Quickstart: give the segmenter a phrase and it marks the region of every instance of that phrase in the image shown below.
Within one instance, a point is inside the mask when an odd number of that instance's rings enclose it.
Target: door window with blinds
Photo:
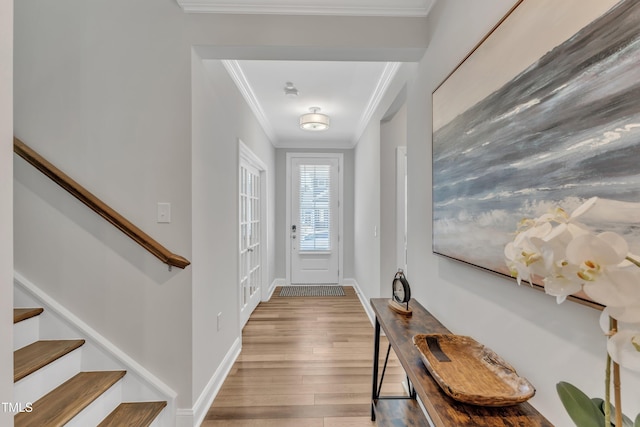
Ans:
[[[331,230],[332,226],[331,197],[331,165],[323,164],[299,164],[299,181],[299,216],[298,221],[299,251],[305,252],[316,251],[330,251],[332,247]]]

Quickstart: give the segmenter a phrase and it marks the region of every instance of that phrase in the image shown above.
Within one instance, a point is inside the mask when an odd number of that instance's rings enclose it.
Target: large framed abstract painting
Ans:
[[[592,228],[618,232],[629,242],[631,252],[640,254],[640,1],[634,0],[523,0],[509,13],[433,93],[433,252],[508,275],[504,259],[504,245],[511,240],[519,219],[543,215],[553,206],[561,206],[569,212],[594,195],[601,199],[580,221]]]

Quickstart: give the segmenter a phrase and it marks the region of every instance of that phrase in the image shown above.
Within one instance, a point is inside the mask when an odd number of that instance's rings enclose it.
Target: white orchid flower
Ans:
[[[600,319],[601,326],[606,333],[609,327],[608,322],[609,317],[616,319],[618,322],[626,327],[631,327],[640,329],[640,301],[636,295],[632,299],[621,306],[607,306],[603,311],[601,315],[601,321]]]
[[[570,241],[579,236],[590,233],[587,229],[575,220],[593,206],[598,198],[591,198],[570,214],[561,208],[557,208],[551,212],[534,219],[524,219],[520,221],[514,240],[505,246],[505,256],[511,275],[516,278],[519,285],[523,279],[531,282],[532,276],[546,277],[549,284],[549,293],[558,297],[559,302],[564,301],[569,292],[574,293],[580,290],[579,285],[570,282],[565,259],[565,250]]]
[[[567,261],[571,264],[578,266],[577,279],[583,281],[583,289],[587,295],[595,301],[603,305],[622,306],[630,302],[629,298],[636,298],[640,289],[638,284],[640,279],[639,272],[636,268],[624,268],[620,266],[626,259],[628,252],[628,246],[625,240],[618,234],[611,232],[605,232],[597,235],[588,234],[577,237],[570,242],[566,249]]]
[[[577,264],[584,263],[585,275],[592,274],[587,271],[597,267],[590,264],[593,263],[603,266],[620,264],[625,260],[629,250],[628,246],[623,237],[616,233],[612,232],[604,232],[597,235],[587,234],[579,236],[572,240],[567,246],[567,257],[569,261]],[[589,278],[584,279],[589,281]]]
[[[593,281],[586,281],[583,286],[584,292],[593,300],[605,306],[617,307],[621,310],[638,303],[638,298],[640,295],[640,273],[629,269],[624,269],[608,268]]]
[[[574,224],[578,225],[582,228],[585,228],[581,224],[577,223],[576,219],[581,216],[594,206],[598,199],[596,196],[587,200],[570,214],[569,214],[563,209],[559,207],[555,208],[552,212],[543,215],[536,219],[530,221],[535,225],[546,222],[551,222],[559,224]]]
[[[640,258],[630,253],[628,245],[622,236],[612,232],[606,232],[596,235],[576,220],[595,205],[598,199],[594,197],[586,201],[569,215],[560,208],[534,219],[525,219],[520,221],[514,240],[505,246],[505,255],[511,274],[516,277],[519,285],[523,278],[531,282],[531,277],[542,278],[546,293],[556,297],[558,303],[562,303],[567,297],[582,290],[594,301],[605,307],[600,319],[600,326],[608,337],[607,350],[612,360],[619,365],[640,373]],[[606,370],[606,396],[610,394],[610,362]]]
[[[610,335],[607,345],[610,354],[613,360],[620,365],[633,370],[640,371],[640,335],[640,302],[634,305],[630,305],[621,307],[606,307],[603,311],[600,317],[600,326],[606,335]],[[611,334],[610,319],[612,318],[617,319],[617,332]]]
[[[525,220],[520,222],[525,225],[517,234],[513,242],[510,242],[505,248],[505,256],[512,276],[516,277],[519,285],[522,279],[531,282],[531,275],[538,275],[543,276],[551,266],[551,255],[548,248],[545,243],[546,237],[553,232],[553,227],[549,221]]]
[[[606,335],[611,335],[611,327],[610,320],[612,318],[617,320],[617,331],[626,330],[640,330],[640,304],[633,307],[605,307],[600,316],[599,323],[602,330]]]
[[[555,296],[558,304],[564,302],[569,295],[572,295],[582,290],[582,285],[581,281],[576,280],[578,270],[577,266],[570,264],[564,260],[556,269],[553,275],[546,276],[543,280],[545,292],[549,295]]]
[[[612,359],[621,366],[640,373],[640,330],[622,330],[613,335],[607,342],[607,349]]]
[[[534,249],[532,252],[531,248],[526,248],[523,246],[517,246],[512,242],[511,242],[505,246],[504,254],[507,261],[507,265],[512,276],[517,278],[518,285],[520,285],[522,280],[531,281],[531,273],[529,269],[530,265],[536,262],[541,258]]]
[[[598,197],[592,197],[585,202],[580,206],[574,210],[570,216],[570,219],[574,219],[582,215],[594,206],[598,199]]]

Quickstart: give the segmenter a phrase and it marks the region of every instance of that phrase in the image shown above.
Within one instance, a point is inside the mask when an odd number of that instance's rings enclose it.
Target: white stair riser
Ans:
[[[23,379],[14,385],[14,401],[33,402],[81,371],[118,370],[126,370],[128,373],[100,398],[72,420],[66,426],[76,426],[85,427],[99,424],[105,417],[123,401],[149,401],[166,400],[169,404],[158,416],[152,425],[158,427],[175,427],[175,393],[92,329],[50,297],[38,289],[35,285],[16,273],[14,280],[14,307],[44,307],[44,312],[36,317],[38,325],[36,337],[24,338],[24,346],[39,339],[86,339],[86,343],[80,348]],[[73,367],[69,368],[67,358],[72,355]],[[44,372],[43,379],[38,379],[39,372]],[[57,365],[64,365],[65,369],[57,370]],[[21,335],[14,330],[14,337]]]
[[[157,415],[157,416],[153,422],[149,427],[176,427],[176,420],[171,418],[171,414],[166,407]]]
[[[162,419],[165,412],[164,408],[163,410],[150,425],[149,427],[163,427],[163,425],[167,425],[162,423]]]
[[[78,348],[64,356],[47,365],[35,372],[22,379],[14,384],[14,401],[19,402],[34,402],[75,375],[80,372],[82,360],[82,348]]]
[[[102,394],[102,395],[83,410],[66,424],[65,427],[79,427],[96,426],[114,410],[122,401],[122,381],[119,381]]]
[[[39,324],[39,316],[35,316],[17,323],[13,325],[13,340],[14,342],[13,351],[24,347],[38,340],[40,331]]]

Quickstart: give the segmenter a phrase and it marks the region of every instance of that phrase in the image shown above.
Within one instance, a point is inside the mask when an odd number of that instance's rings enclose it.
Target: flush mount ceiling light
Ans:
[[[329,115],[318,113],[321,109],[318,107],[311,107],[310,110],[312,112],[300,116],[300,127],[305,130],[314,131],[320,131],[325,130],[329,128],[330,120]]]
[[[298,96],[298,91],[295,87],[292,82],[285,82],[284,92],[287,97],[294,98]]]

